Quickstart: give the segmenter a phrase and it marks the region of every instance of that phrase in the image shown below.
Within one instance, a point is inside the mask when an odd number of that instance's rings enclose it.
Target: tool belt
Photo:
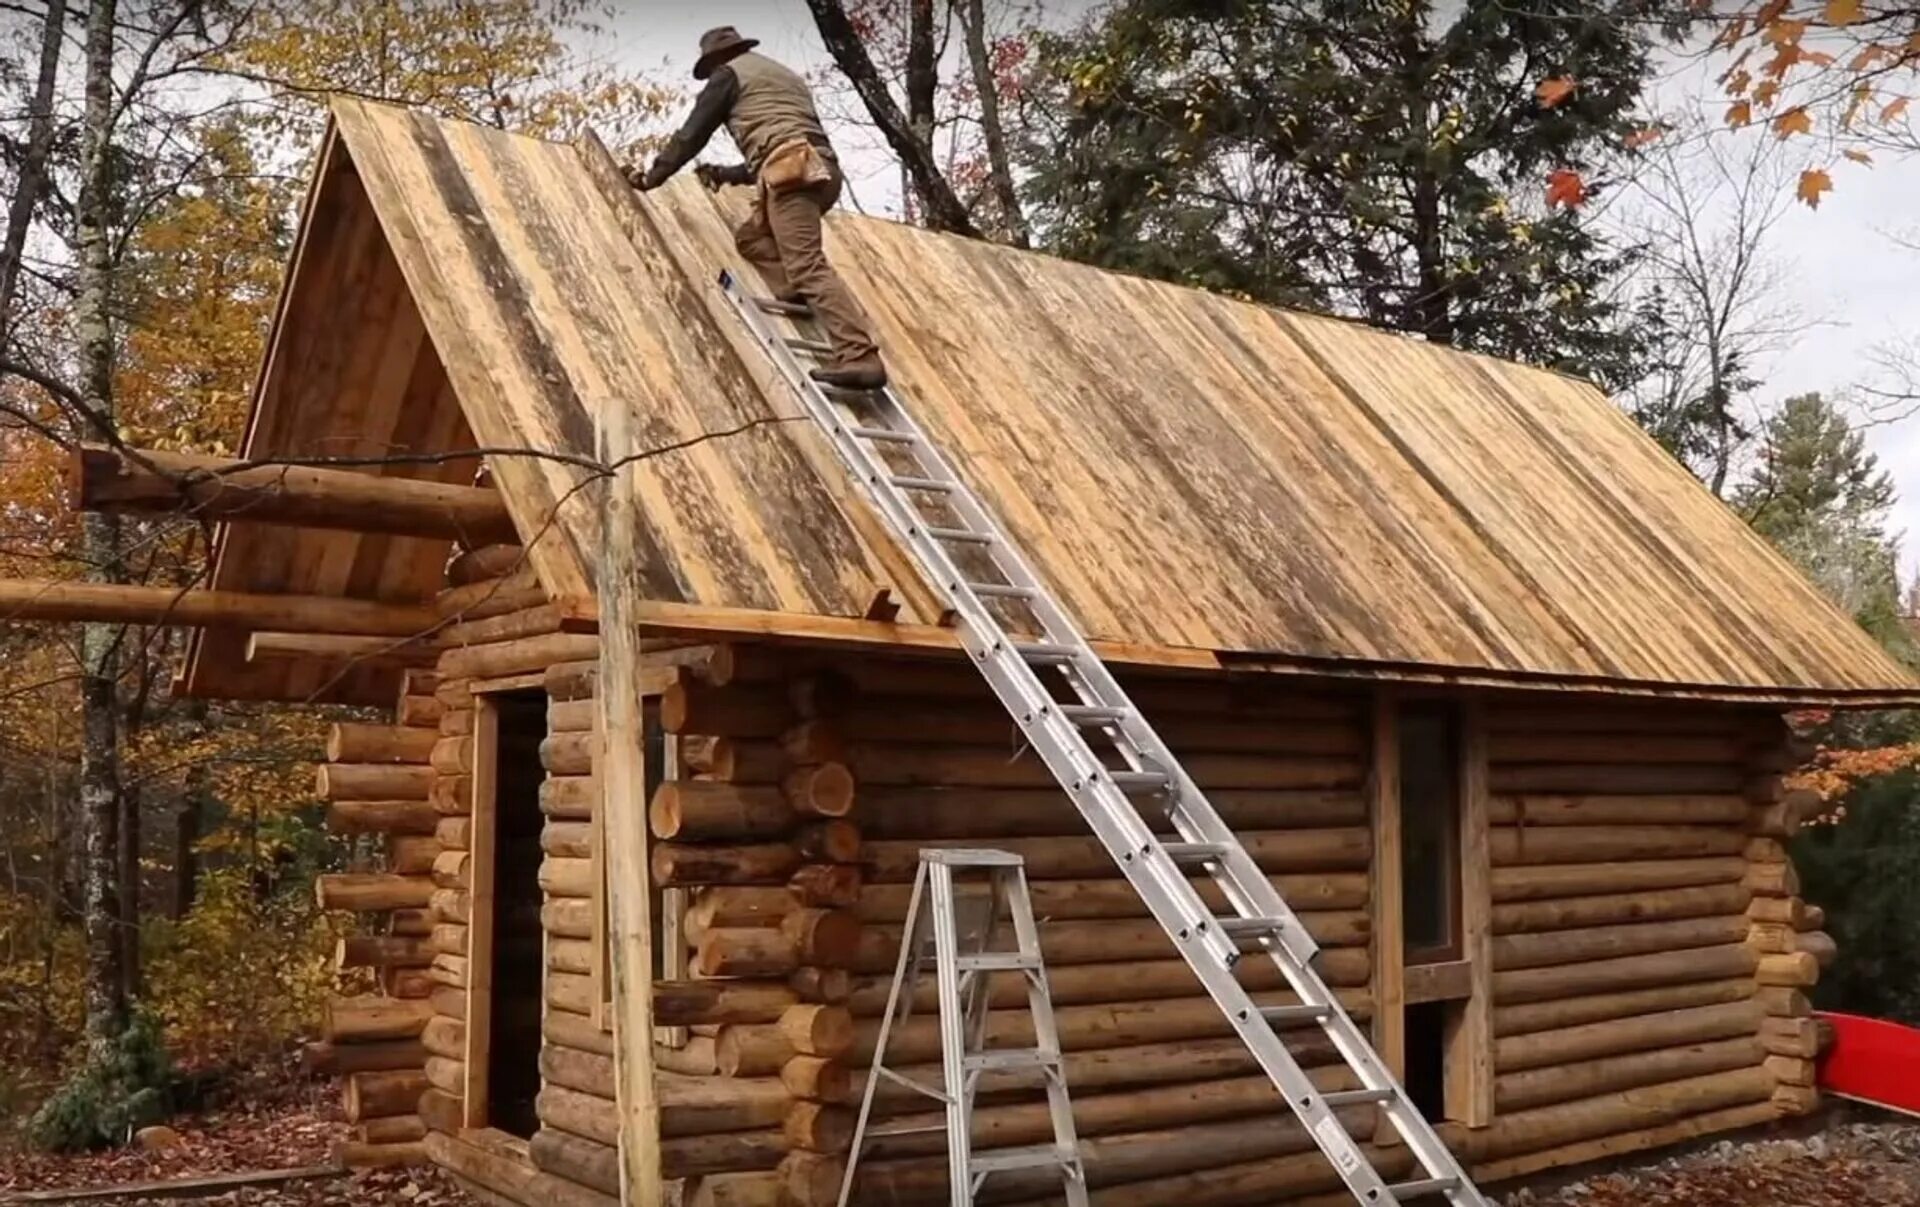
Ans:
[[[770,192],[782,193],[830,182],[833,178],[833,169],[827,157],[808,139],[796,138],[776,146],[767,156],[760,169],[760,184]]]

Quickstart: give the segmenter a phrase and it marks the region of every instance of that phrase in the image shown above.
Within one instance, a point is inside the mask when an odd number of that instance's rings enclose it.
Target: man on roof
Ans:
[[[838,200],[845,179],[805,81],[789,68],[751,51],[759,44],[728,25],[704,33],[692,75],[706,83],[686,121],[647,169],[630,181],[641,191],[657,188],[695,157],[723,124],[747,162],[733,166],[699,165],[694,171],[710,189],[725,184],[758,184],[755,203],[735,232],[736,245],[780,300],[809,307],[824,329],[833,350],[827,362],[811,372],[816,381],[842,388],[868,390],[883,387],[888,379],[866,314],[826,258],[823,245],[823,216]]]

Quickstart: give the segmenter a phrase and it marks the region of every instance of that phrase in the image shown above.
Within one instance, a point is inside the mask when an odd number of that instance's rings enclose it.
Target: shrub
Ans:
[[[73,1151],[126,1143],[138,1129],[166,1118],[171,1112],[176,1078],[156,1019],[144,1012],[136,1014],[121,1035],[106,1044],[92,1046],[84,1063],[33,1115],[27,1125],[27,1138],[37,1146],[54,1151]]]

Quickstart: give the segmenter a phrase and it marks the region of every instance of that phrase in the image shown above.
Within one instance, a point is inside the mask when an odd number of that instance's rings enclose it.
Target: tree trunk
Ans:
[[[4,247],[0,249],[0,353],[7,348],[12,304],[16,295],[28,231],[46,181],[45,168],[53,140],[53,108],[66,13],[66,0],[48,0],[25,150],[21,159],[14,195],[9,201]]]
[[[91,622],[83,627],[81,648],[83,734],[79,793],[86,835],[85,912],[89,964],[85,992],[87,1032],[95,1046],[110,1041],[124,1029],[127,1011],[118,903],[121,791],[118,743],[121,627]],[[84,121],[81,142],[82,175],[77,204],[78,282],[74,319],[79,343],[80,393],[90,415],[75,418],[111,427],[114,354],[111,321],[111,251],[107,227],[110,206],[116,0],[92,0],[87,13]],[[111,583],[122,581],[120,522],[112,516],[88,515],[83,519],[83,555],[92,581]]]
[[[174,817],[171,914],[175,920],[183,919],[191,910],[196,895],[199,867],[196,847],[203,830],[211,792],[208,768],[203,762],[196,762],[186,773],[183,795]],[[207,730],[208,707],[204,701],[195,701],[189,707],[189,714],[202,733]]]
[[[1030,246],[1030,236],[1013,175],[986,28],[984,0],[962,0],[956,7],[964,29],[966,49],[979,102],[982,131],[988,159],[989,182],[999,209],[1002,230],[1008,242],[1022,248]]]
[[[895,101],[848,16],[842,0],[807,0],[823,42],[840,70],[848,78],[905,171],[921,203],[927,227],[976,238],[979,233],[965,207],[937,163],[930,149],[917,141],[912,122]]]

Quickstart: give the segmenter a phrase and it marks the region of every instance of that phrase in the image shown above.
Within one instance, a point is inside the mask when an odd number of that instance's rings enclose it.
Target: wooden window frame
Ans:
[[[493,973],[494,890],[498,821],[499,706],[491,694],[476,694],[473,732],[469,840],[469,903],[464,1034],[465,1075],[461,1121],[466,1129],[484,1128],[488,1125],[492,989]]]
[[[1371,746],[1366,792],[1374,854],[1372,877],[1374,1047],[1398,1079],[1406,1077],[1406,1006],[1435,1001],[1451,1001],[1444,1040],[1444,1094],[1447,1119],[1478,1129],[1491,1125],[1494,1115],[1493,1011],[1491,935],[1491,882],[1486,727],[1482,706],[1472,699],[1456,706],[1457,831],[1453,880],[1459,897],[1457,951],[1416,953],[1411,965],[1405,943],[1402,788],[1399,760],[1401,711],[1408,701],[1395,691],[1377,690],[1372,703]],[[1376,1135],[1386,1143],[1398,1142],[1393,1128],[1382,1119]]]

